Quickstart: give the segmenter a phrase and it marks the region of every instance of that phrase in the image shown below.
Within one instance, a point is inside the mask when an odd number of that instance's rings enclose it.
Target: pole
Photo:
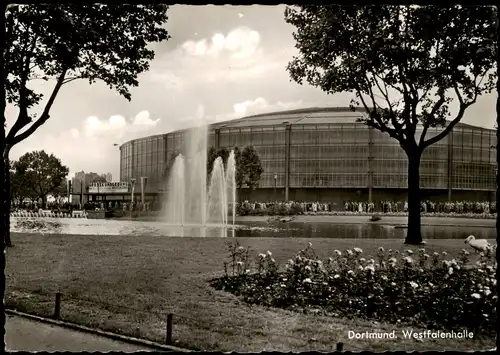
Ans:
[[[275,180],[274,187],[274,198],[276,198],[276,194],[277,180],[277,174],[274,174],[274,182]]]
[[[172,345],[172,328],[173,318],[173,314],[168,314],[167,317],[167,321],[166,340],[166,344],[168,345]]]
[[[61,295],[58,291],[58,293],[56,293],[55,303],[54,318],[54,319],[58,320],[60,317],[60,309],[61,299]]]

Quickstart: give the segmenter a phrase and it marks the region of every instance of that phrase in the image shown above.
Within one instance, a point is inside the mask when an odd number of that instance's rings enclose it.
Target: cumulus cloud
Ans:
[[[86,137],[95,139],[103,137],[122,138],[129,132],[142,132],[147,131],[156,126],[161,119],[151,119],[149,111],[141,111],[134,117],[127,121],[122,115],[115,115],[106,120],[102,120],[95,116],[90,116],[85,119],[83,123],[83,127]]]
[[[240,82],[244,80],[257,80],[280,68],[284,71],[287,63],[292,57],[291,53],[279,51],[267,54],[261,46],[261,37],[259,32],[247,27],[238,27],[225,34],[216,32],[211,38],[205,38],[187,41],[178,46],[176,50],[166,53],[155,61],[151,68],[151,73],[147,76],[149,80],[161,83],[170,90],[178,92],[192,85],[206,84],[211,85],[220,84],[228,82]]]
[[[255,53],[259,46],[260,42],[260,34],[256,31],[246,27],[240,27],[231,31],[226,35],[219,33],[214,34],[210,40],[205,38],[198,41],[189,40],[183,43],[181,47],[185,54],[196,57],[205,56],[211,56],[216,57],[222,54],[228,54],[233,58],[242,58],[250,56]]]
[[[283,110],[288,110],[306,106],[302,100],[286,102],[279,101],[275,103],[269,103],[265,98],[259,97],[254,100],[247,100],[243,102],[234,104],[233,106],[235,118],[264,113]]]

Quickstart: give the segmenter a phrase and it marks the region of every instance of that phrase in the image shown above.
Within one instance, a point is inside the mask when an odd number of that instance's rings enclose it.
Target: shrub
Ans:
[[[358,317],[395,323],[402,322],[438,329],[453,330],[460,326],[468,329],[476,334],[480,332],[490,335],[496,331],[496,261],[494,256],[481,255],[481,259],[471,268],[468,264],[468,251],[462,250],[459,260],[446,260],[444,254],[428,254],[423,248],[414,256],[411,250],[401,253],[380,248],[375,258],[364,258],[362,250],[358,248],[341,252],[337,250],[328,260],[323,261],[318,259],[311,245],[301,251],[280,270],[271,253],[259,254],[252,273],[248,257],[249,251],[237,243],[231,250],[232,273],[229,273],[225,263],[225,274],[222,278],[211,280],[212,287],[239,295],[248,303],[291,309],[320,308],[327,314],[349,318]]]

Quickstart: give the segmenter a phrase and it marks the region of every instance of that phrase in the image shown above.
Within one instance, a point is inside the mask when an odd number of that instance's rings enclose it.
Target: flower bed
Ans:
[[[313,309],[317,313],[350,318],[356,317],[395,323],[404,323],[431,328],[453,330],[465,328],[477,334],[493,335],[496,330],[496,261],[493,255],[483,255],[473,266],[469,263],[467,251],[463,249],[458,260],[446,260],[446,253],[429,255],[422,248],[414,256],[411,250],[404,252],[380,249],[375,257],[363,257],[362,249],[356,248],[343,251],[336,250],[328,260],[318,260],[311,244],[302,250],[281,269],[269,252],[259,255],[253,264],[249,257],[249,250],[238,243],[229,245],[231,261],[224,264],[225,272],[223,277],[211,280],[211,285],[217,289],[237,294],[249,303],[295,310]]]

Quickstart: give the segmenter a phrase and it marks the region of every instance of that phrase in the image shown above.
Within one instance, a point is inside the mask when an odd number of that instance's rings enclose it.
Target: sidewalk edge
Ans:
[[[5,313],[22,317],[31,319],[37,321],[59,326],[75,330],[105,337],[116,340],[127,342],[132,344],[145,346],[157,350],[184,352],[190,352],[190,350],[178,347],[166,345],[143,339],[132,337],[88,327],[64,321],[46,318],[6,308]]]

